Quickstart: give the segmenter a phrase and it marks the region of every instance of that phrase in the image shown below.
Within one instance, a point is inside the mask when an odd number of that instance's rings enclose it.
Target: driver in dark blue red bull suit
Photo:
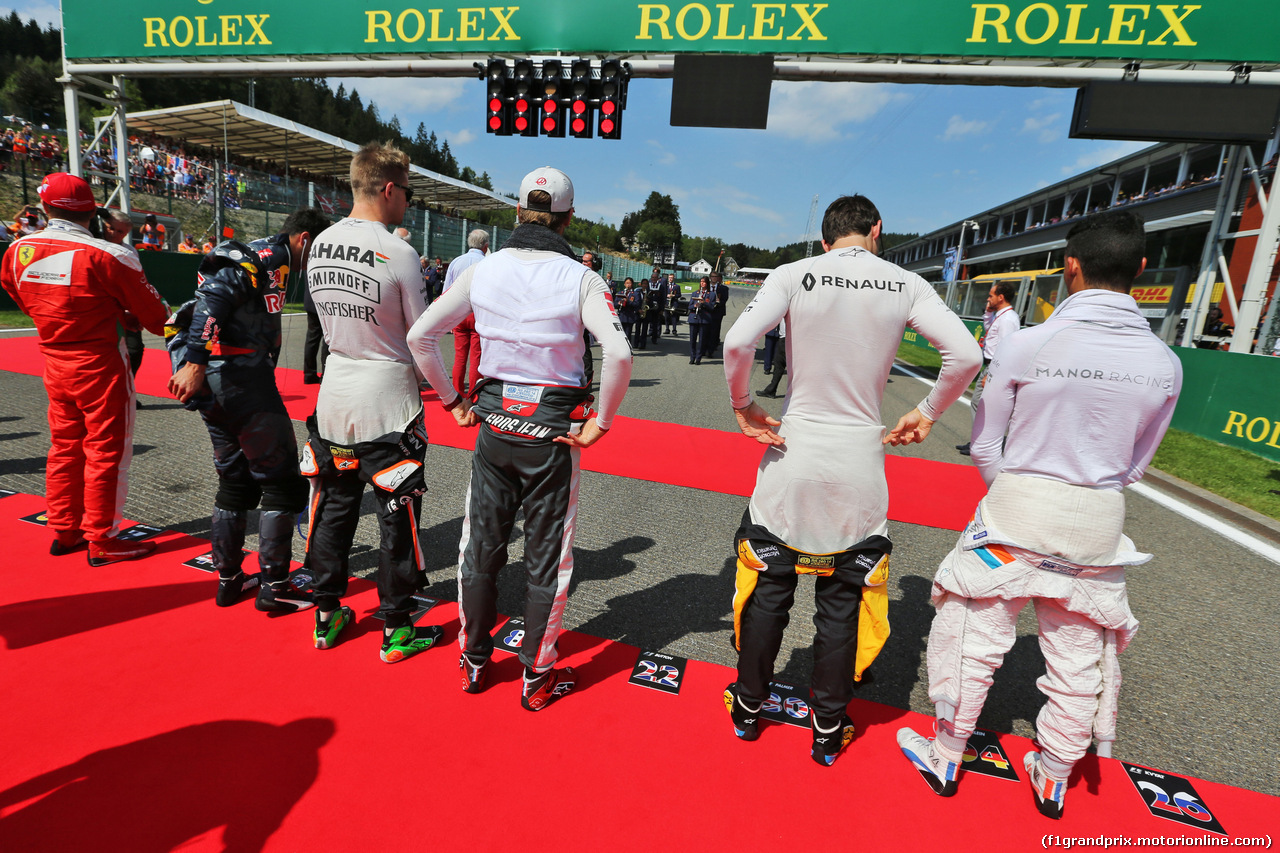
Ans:
[[[168,387],[177,399],[200,412],[210,434],[219,484],[211,524],[212,558],[219,576],[216,604],[228,607],[256,588],[258,610],[289,613],[313,606],[309,595],[294,590],[288,583],[295,517],[305,508],[309,489],[299,470],[297,444],[292,423],[276,386],[274,373],[281,344],[281,315],[290,269],[303,272],[310,243],[330,222],[318,209],[301,209],[287,217],[282,233],[247,244],[232,240],[219,244],[201,260],[195,298],[184,305],[167,323],[168,346],[176,369]],[[261,507],[259,530],[259,575],[247,575],[242,569],[248,510]]]

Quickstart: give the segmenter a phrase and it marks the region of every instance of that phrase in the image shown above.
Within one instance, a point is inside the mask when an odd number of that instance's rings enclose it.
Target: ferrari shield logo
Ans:
[[[19,247],[17,258],[20,264],[25,267],[32,261],[35,253],[35,247],[27,245]]]

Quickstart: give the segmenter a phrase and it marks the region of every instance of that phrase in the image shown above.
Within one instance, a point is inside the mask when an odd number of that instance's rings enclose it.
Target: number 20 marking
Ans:
[[[1144,781],[1137,781],[1138,788],[1152,792],[1154,799],[1150,807],[1171,813],[1185,815],[1202,822],[1209,822],[1214,819],[1212,814],[1193,796],[1184,792],[1175,792],[1171,804],[1169,795],[1160,787],[1150,782]]]

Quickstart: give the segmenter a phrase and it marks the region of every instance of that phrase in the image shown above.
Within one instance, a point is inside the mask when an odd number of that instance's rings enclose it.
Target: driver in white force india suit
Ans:
[[[1149,561],[1122,532],[1125,515],[1124,487],[1141,479],[1170,422],[1181,386],[1181,362],[1150,330],[1128,290],[1146,265],[1143,222],[1133,213],[1118,212],[1089,217],[1068,232],[1063,279],[1069,294],[1044,324],[1015,333],[1003,342],[992,363],[987,387],[976,410],[972,457],[990,490],[935,575],[932,599],[937,610],[928,641],[929,694],[938,711],[933,741],[905,727],[898,732],[898,744],[933,790],[945,797],[954,794],[964,749],[978,721],[995,671],[1013,644],[1018,614],[1029,601],[1034,603],[1047,671],[1036,683],[1047,699],[1035,722],[1039,748],[1023,758],[1038,810],[1050,818],[1060,818],[1070,771],[1096,736],[1099,756],[1108,756],[1114,739],[1120,675],[1117,660],[1138,626],[1126,600],[1125,569]]]
[[[631,350],[615,313],[607,285],[595,271],[584,268],[562,235],[573,213],[573,185],[558,169],[544,166],[526,175],[521,184],[515,231],[502,249],[467,269],[412,327],[408,340],[419,368],[461,426],[482,425],[474,453],[459,555],[460,664],[464,691],[479,693],[493,648],[497,574],[506,562],[508,544],[517,511],[523,509],[528,584],[520,658],[525,667],[522,706],[537,712],[570,691],[575,683],[572,667],[553,668],[572,568],[572,548],[576,523],[580,452],[604,436],[627,389],[631,372]],[[439,355],[438,339],[472,312],[481,342],[480,381],[471,401],[458,395]],[[583,338],[584,328],[601,342],[603,363],[598,414],[590,410],[591,360]]]
[[[775,269],[725,338],[725,368],[733,406],[742,432],[769,446],[760,463],[756,485],[737,536],[738,564],[735,598],[735,640],[739,653],[737,681],[724,691],[737,737],[755,741],[762,703],[769,698],[769,683],[800,573],[817,575],[812,710],[812,758],[829,767],[854,734],[846,711],[855,678],[855,657],[859,675],[887,637],[888,501],[883,445],[921,442],[944,411],[957,400],[979,368],[981,352],[966,328],[922,278],[877,257],[882,226],[878,211],[866,197],[856,195],[839,198],[825,211],[822,228],[824,254]],[[904,329],[908,325],[922,334],[942,353],[943,365],[937,383],[925,399],[886,434],[880,418],[883,393]],[[786,318],[786,360],[792,372],[781,422],[770,417],[751,399],[749,383],[756,341]]]
[[[418,375],[406,342],[407,330],[426,309],[419,257],[409,244],[387,229],[402,222],[413,194],[409,181],[409,156],[395,147],[370,142],[351,159],[350,176],[355,203],[349,216],[324,231],[312,244],[307,283],[330,350],[300,470],[311,482],[310,520],[306,564],[313,571],[316,612],[313,643],[317,649],[330,649],[354,618],[352,608],[339,604],[348,584],[349,557],[366,483],[373,488],[380,538],[377,583],[384,626],[380,660],[392,664],[435,646],[444,634],[441,626],[412,624],[413,597],[423,572],[417,529],[425,481],[423,466],[427,445]]]

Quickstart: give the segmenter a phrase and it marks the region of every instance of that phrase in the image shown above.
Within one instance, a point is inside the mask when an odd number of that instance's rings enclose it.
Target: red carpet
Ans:
[[[750,495],[763,447],[735,433],[618,416],[610,437],[581,455],[584,470],[729,494]],[[892,455],[885,458],[890,497],[888,517],[893,520],[952,530],[962,530],[986,489],[974,467]],[[428,432],[434,445],[473,450],[476,433],[457,427],[451,415],[441,409],[433,392],[425,395]],[[43,359],[34,336],[0,340],[0,368],[37,377],[43,374]],[[301,370],[279,369],[276,376],[285,403],[292,417],[302,421],[313,412],[318,386],[303,385]],[[168,397],[167,385],[170,374],[167,361],[154,352],[145,359],[136,380],[139,394]],[[635,453],[636,448],[663,447],[663,453]]]
[[[82,556],[48,557],[46,531],[16,519],[43,509],[42,498],[20,495],[0,499],[0,532],[9,554],[0,595],[0,710],[5,748],[0,768],[0,849],[5,851],[404,850],[744,850],[1033,850],[1045,836],[1203,836],[1206,832],[1152,816],[1118,761],[1087,759],[1070,788],[1065,819],[1055,823],[1035,813],[1026,784],[966,773],[953,800],[934,796],[900,755],[892,738],[901,724],[927,731],[932,721],[920,715],[854,700],[858,736],[834,768],[819,768],[809,759],[807,730],[768,724],[755,744],[733,738],[719,695],[733,674],[724,667],[691,661],[678,697],[627,684],[637,649],[572,633],[562,640],[563,661],[579,668],[579,690],[539,715],[518,708],[519,664],[512,656],[497,655],[487,691],[472,697],[458,689],[455,606],[445,601],[422,619],[444,625],[449,645],[393,667],[377,661],[376,596],[368,584],[354,585],[349,601],[359,616],[351,636],[326,653],[310,648],[310,614],[268,619],[247,602],[222,611],[212,605],[212,577],[179,564],[208,549],[205,542],[177,534],[163,535],[160,552],[142,561],[90,570]],[[1195,779],[1195,791],[1232,839],[1275,832],[1276,798]],[[1024,740],[1001,734],[1000,741],[1020,775]]]

